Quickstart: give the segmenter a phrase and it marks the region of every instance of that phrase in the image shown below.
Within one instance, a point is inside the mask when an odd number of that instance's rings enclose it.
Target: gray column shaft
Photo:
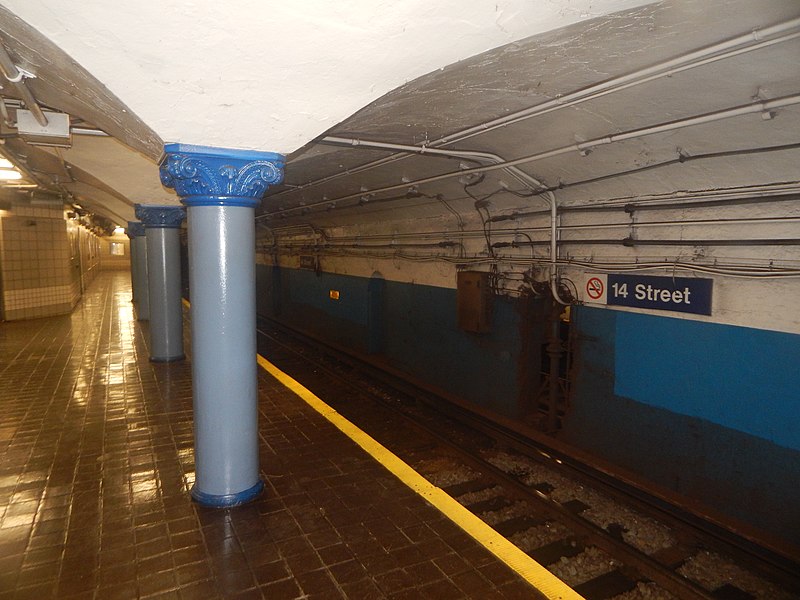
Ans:
[[[146,227],[148,283],[149,287],[150,329],[150,357],[152,361],[165,362],[184,358],[182,334],[183,330],[181,302],[179,229],[168,227]]]
[[[240,493],[260,486],[258,456],[258,433],[255,286],[254,209],[235,206],[188,206],[188,222],[191,304],[192,350],[196,477],[193,495],[200,500],[205,496],[238,498]]]
[[[138,285],[137,278],[137,269],[136,265],[137,259],[137,245],[135,242],[135,238],[129,238],[129,254],[132,296],[131,301],[135,303],[137,300]]]
[[[137,299],[137,320],[149,320],[150,316],[149,286],[148,282],[147,261],[147,244],[145,236],[138,236],[133,241],[137,247],[136,252],[137,262],[136,260],[137,274],[134,283],[138,283],[138,289],[135,295]]]

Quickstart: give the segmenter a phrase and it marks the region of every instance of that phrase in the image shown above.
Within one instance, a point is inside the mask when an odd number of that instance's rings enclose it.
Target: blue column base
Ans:
[[[259,480],[255,485],[248,489],[234,494],[220,495],[207,494],[197,490],[196,485],[192,487],[190,494],[193,500],[202,505],[207,507],[218,508],[224,508],[237,506],[252,501],[260,494],[264,487],[263,481]]]
[[[164,363],[180,361],[185,359],[185,354],[181,354],[173,357],[150,357],[149,361],[159,363]]]

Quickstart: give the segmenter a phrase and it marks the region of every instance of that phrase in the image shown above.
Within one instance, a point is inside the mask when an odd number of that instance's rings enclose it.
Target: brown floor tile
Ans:
[[[457,600],[468,597],[452,582],[446,579],[445,579],[423,586],[418,589],[421,598],[432,600],[440,600],[444,599],[453,600]]]
[[[350,599],[369,600],[381,600],[387,597],[375,583],[372,579],[365,579],[360,581],[342,585],[342,590],[346,598]]]
[[[142,597],[146,597],[176,589],[178,585],[174,572],[170,571],[163,572],[139,577],[138,582],[139,591]]]
[[[302,593],[297,583],[292,579],[286,579],[280,581],[262,585],[260,588],[263,595],[268,598],[288,598],[286,599],[296,598]]]
[[[469,570],[453,576],[451,579],[465,594],[473,594],[477,592],[486,592],[491,590],[494,586],[487,580],[478,573],[472,570]]]
[[[333,598],[337,598],[340,596],[335,594],[336,584],[326,569],[319,569],[314,571],[308,571],[295,576],[294,579],[301,589],[304,595],[319,597],[321,598],[329,595]]]
[[[432,562],[425,561],[418,563],[405,566],[404,569],[414,580],[417,587],[424,587],[431,583],[441,580],[445,577],[441,570]]]
[[[394,593],[414,587],[415,582],[413,577],[406,573],[404,569],[400,568],[380,574],[374,576],[374,579],[382,591],[388,594]]]
[[[479,568],[479,571],[481,575],[496,586],[501,587],[518,580],[518,578],[514,572],[506,565],[498,561]]]
[[[285,561],[279,560],[274,562],[261,565],[254,568],[253,571],[258,584],[263,585],[273,583],[284,579],[288,579],[291,575]]]
[[[319,555],[314,550],[309,550],[299,554],[286,555],[285,560],[293,574],[298,574],[316,570],[325,566]]]
[[[210,566],[205,562],[198,562],[180,566],[176,568],[176,574],[179,584],[183,586],[200,581],[210,580],[213,576],[213,573]]]

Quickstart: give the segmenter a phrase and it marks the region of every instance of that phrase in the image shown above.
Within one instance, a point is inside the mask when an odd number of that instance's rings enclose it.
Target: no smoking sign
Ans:
[[[587,274],[584,287],[584,301],[588,303],[597,303],[606,304],[607,275],[603,274]]]

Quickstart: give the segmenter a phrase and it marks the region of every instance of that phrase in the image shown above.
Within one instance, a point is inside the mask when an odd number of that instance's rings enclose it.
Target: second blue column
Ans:
[[[145,226],[147,273],[148,280],[150,335],[150,360],[157,362],[169,362],[184,359],[183,338],[183,318],[181,300],[180,244],[179,237],[180,227],[185,215],[184,207],[173,206],[135,205],[136,215]]]

